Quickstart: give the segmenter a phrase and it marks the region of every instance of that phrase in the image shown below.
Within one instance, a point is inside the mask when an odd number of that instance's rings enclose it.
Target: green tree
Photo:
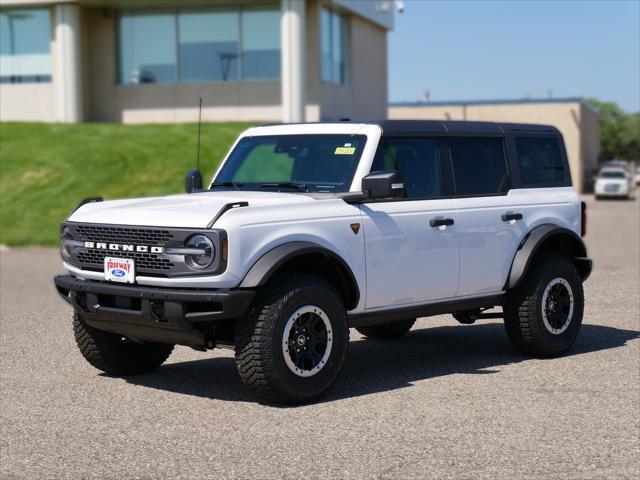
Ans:
[[[601,140],[601,145],[600,160],[606,160],[614,159],[640,162],[640,112],[629,114],[625,112],[614,102],[604,102],[593,98],[587,100],[588,104],[595,108],[600,114]]]

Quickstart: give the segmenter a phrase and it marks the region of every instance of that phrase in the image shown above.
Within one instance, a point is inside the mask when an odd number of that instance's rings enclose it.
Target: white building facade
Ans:
[[[385,118],[387,111],[387,32],[393,28],[393,0],[148,0],[128,1],[0,0],[0,121],[82,122],[87,121],[138,123],[196,122],[199,99],[203,100],[203,121],[265,121],[286,122],[332,120],[343,118]]]

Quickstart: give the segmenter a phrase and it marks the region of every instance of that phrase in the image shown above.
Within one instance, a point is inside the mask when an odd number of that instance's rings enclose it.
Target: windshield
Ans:
[[[212,184],[212,188],[231,188],[245,190],[273,189],[282,190],[324,192],[345,192],[349,190],[352,179],[366,142],[366,135],[330,134],[314,134],[312,135],[283,135],[244,137],[237,144]]]
[[[624,179],[626,178],[626,176],[624,172],[618,171],[602,171],[599,176],[602,178]]]

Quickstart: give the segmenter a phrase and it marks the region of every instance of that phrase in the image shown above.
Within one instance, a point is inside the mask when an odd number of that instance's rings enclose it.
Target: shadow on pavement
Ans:
[[[453,374],[494,374],[500,372],[499,367],[530,360],[512,350],[501,323],[492,323],[467,326],[449,326],[415,330],[398,340],[386,341],[364,340],[351,343],[345,366],[337,381],[327,395],[320,399],[320,403],[412,386],[412,382]],[[178,393],[227,401],[256,401],[249,389],[243,386],[237,374],[233,358],[225,357],[199,360],[165,365],[152,374],[128,377],[127,381],[133,384]],[[580,336],[566,356],[576,355],[624,346],[629,341],[638,337],[640,332],[595,325],[583,325]]]

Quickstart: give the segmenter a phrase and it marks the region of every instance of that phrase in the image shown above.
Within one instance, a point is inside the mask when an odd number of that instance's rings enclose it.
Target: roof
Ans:
[[[521,131],[538,132],[559,133],[555,126],[532,124],[508,123],[502,123],[478,121],[451,121],[429,120],[385,120],[378,122],[373,122],[380,125],[385,135],[415,135],[419,134],[442,135],[446,136],[451,135],[502,135],[506,132],[511,131]]]
[[[268,127],[270,132],[275,129],[276,134],[283,134],[287,132],[280,127],[287,129],[292,126],[302,127],[298,133],[324,133],[335,132],[337,127],[343,133],[356,133],[362,126],[377,125],[382,129],[384,135],[393,136],[416,136],[420,135],[443,136],[468,135],[477,136],[502,136],[505,132],[516,131],[559,133],[556,127],[547,125],[516,123],[503,123],[480,121],[455,121],[433,120],[373,120],[369,121],[346,120],[338,122],[308,122],[296,124],[281,124],[277,123],[265,124],[249,129],[247,132],[259,135],[264,127]]]
[[[548,104],[571,103],[580,103],[595,111],[597,110],[587,103],[583,97],[561,97],[559,98],[533,98],[511,99],[468,100],[441,101],[415,102],[393,102],[389,103],[389,107],[436,107],[457,106],[506,105],[529,104]]]

